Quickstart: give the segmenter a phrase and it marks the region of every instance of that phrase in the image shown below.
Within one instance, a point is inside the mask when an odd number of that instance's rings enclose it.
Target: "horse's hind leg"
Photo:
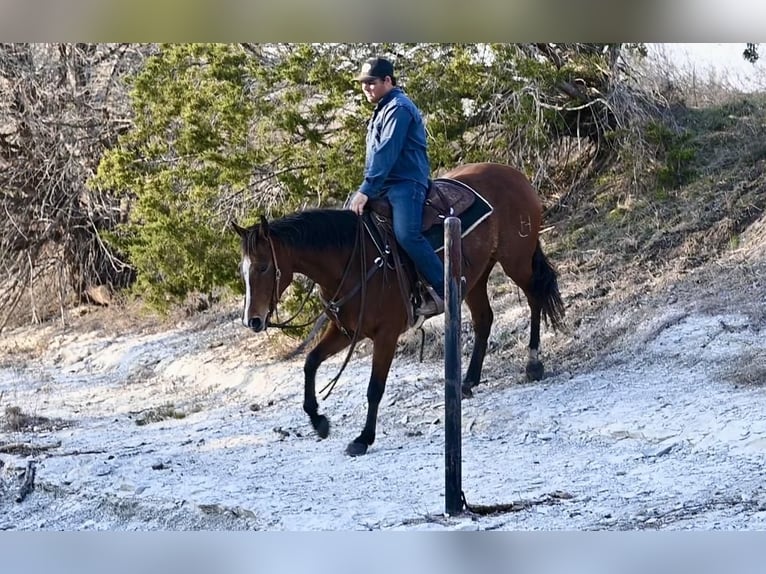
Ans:
[[[529,354],[526,370],[527,378],[531,380],[540,380],[543,376],[543,365],[538,356],[540,340],[541,317],[545,317],[555,330],[562,329],[565,310],[558,287],[557,274],[546,258],[538,241],[532,257],[532,276],[530,282],[525,290],[531,313],[531,326],[530,331]]]
[[[518,259],[503,260],[499,260],[505,272],[524,293],[530,309],[530,335],[528,349],[528,359],[525,369],[527,379],[535,381],[542,379],[544,370],[543,365],[539,358],[540,332],[542,308],[542,301],[536,296],[534,286],[534,272],[533,265],[523,263]]]
[[[329,421],[325,416],[318,413],[318,405],[316,397],[315,382],[317,370],[323,361],[347,347],[351,342],[350,338],[338,329],[339,328],[332,322],[317,344],[308,354],[304,364],[304,375],[305,379],[303,408],[308,415],[315,430],[321,438],[326,438],[329,434]]]
[[[375,441],[378,409],[385,389],[386,381],[395,352],[398,335],[392,336],[376,337],[373,342],[373,354],[371,375],[367,389],[368,409],[365,425],[360,435],[347,446],[346,453],[351,456],[357,456],[365,454],[368,448]]]
[[[525,370],[527,379],[531,381],[538,381],[542,379],[544,372],[543,364],[539,358],[540,331],[541,321],[542,306],[531,294],[527,293],[527,298],[531,313],[530,330],[530,336],[528,348],[528,358]]]
[[[474,333],[474,344],[468,368],[462,382],[462,392],[464,397],[472,397],[472,388],[479,384],[491,328],[494,316],[489,302],[487,290],[487,282],[492,266],[485,272],[467,295],[465,300],[471,313],[472,322]]]

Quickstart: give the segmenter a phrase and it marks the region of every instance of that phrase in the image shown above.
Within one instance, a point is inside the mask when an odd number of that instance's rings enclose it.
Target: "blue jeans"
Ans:
[[[444,267],[442,262],[421,232],[422,218],[426,189],[415,183],[397,185],[388,189],[386,195],[392,207],[394,234],[399,244],[410,257],[418,270],[424,278],[434,289],[440,297],[444,298]]]

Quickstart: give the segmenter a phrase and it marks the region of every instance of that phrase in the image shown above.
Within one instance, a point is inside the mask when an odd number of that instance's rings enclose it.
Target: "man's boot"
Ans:
[[[421,302],[420,306],[415,311],[416,315],[429,317],[438,315],[444,312],[444,300],[435,291],[431,286],[425,286],[427,293],[428,291],[429,298]]]

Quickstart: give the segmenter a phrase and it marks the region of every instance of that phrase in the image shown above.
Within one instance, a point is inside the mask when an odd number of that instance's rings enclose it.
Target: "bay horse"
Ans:
[[[266,330],[281,296],[299,272],[319,285],[322,301],[343,302],[332,309],[329,324],[318,342],[307,355],[304,365],[304,408],[316,433],[323,439],[329,435],[329,422],[325,415],[319,414],[315,388],[316,373],[321,363],[363,337],[373,340],[372,368],[367,390],[368,410],[363,431],[347,446],[346,453],[351,456],[364,455],[375,440],[378,410],[399,338],[410,326],[406,304],[396,279],[374,270],[377,252],[368,234],[361,232],[360,217],[350,210],[332,209],[313,209],[295,213],[270,222],[263,216],[260,223],[244,228],[234,223],[233,227],[241,237],[241,272],[246,288],[242,323],[255,332]],[[469,185],[493,206],[493,212],[462,239],[465,302],[470,310],[475,339],[470,361],[462,382],[463,396],[470,396],[472,388],[479,383],[493,317],[487,290],[488,277],[498,261],[506,274],[525,294],[531,314],[526,375],[531,380],[542,379],[543,367],[539,354],[541,317],[555,329],[563,327],[564,309],[557,282],[557,274],[543,253],[538,237],[542,216],[542,205],[529,180],[516,168],[494,163],[477,163],[460,166],[443,175]]]

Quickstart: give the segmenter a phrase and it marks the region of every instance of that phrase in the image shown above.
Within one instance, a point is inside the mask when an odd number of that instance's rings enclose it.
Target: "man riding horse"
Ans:
[[[368,101],[376,105],[368,125],[366,140],[366,157],[363,182],[349,203],[349,208],[361,216],[369,199],[386,198],[391,204],[393,229],[398,243],[410,258],[421,275],[429,284],[426,288],[430,296],[415,311],[417,315],[432,316],[444,311],[444,270],[442,262],[421,231],[423,207],[429,183],[430,169],[424,125],[420,111],[397,84],[392,63],[387,59],[376,57],[365,62],[357,78]]]

